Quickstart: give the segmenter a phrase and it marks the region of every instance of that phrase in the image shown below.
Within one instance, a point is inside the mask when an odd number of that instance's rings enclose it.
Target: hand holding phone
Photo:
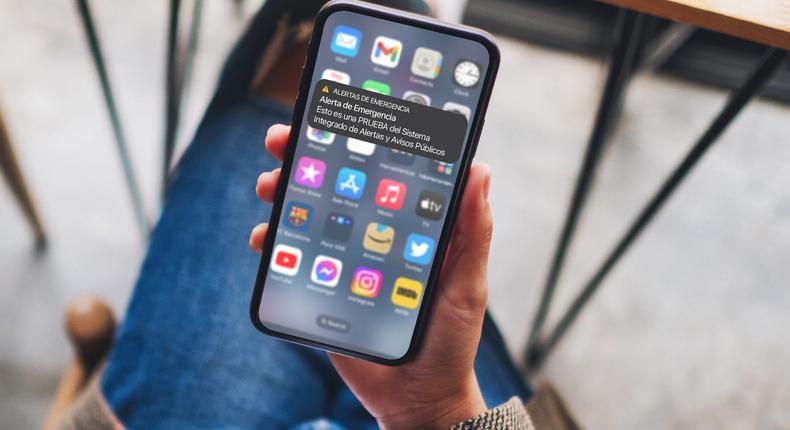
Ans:
[[[481,333],[487,297],[487,265],[492,226],[492,221],[487,199],[490,176],[488,166],[474,163],[469,172],[466,188],[459,208],[457,220],[436,290],[433,316],[425,334],[424,345],[413,361],[401,366],[391,367],[333,354],[329,356],[340,375],[369,412],[375,416],[382,428],[445,428],[481,413],[486,409],[473,370],[473,364]],[[266,135],[266,148],[278,159],[283,160],[291,127],[273,126]],[[256,189],[258,196],[267,203],[273,201],[275,188],[280,178],[280,170],[263,173],[259,178]],[[260,251],[267,232],[267,224],[261,224],[251,231],[250,244],[252,248]]]
[[[250,309],[251,322],[263,333],[297,343],[393,366],[415,359],[431,315],[444,261],[479,137],[498,64],[498,52],[492,38],[484,32],[362,2],[334,1],[323,7],[316,17],[286,145],[276,149],[284,164],[276,188],[263,186],[271,194],[272,210]],[[453,325],[442,330],[467,330]],[[462,250],[473,243],[461,240]]]

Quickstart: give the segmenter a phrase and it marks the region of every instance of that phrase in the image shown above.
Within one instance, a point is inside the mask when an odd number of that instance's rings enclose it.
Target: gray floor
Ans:
[[[790,428],[790,312],[790,193],[790,107],[759,100],[738,119],[616,270],[538,377],[554,380],[587,428]],[[14,137],[19,156],[50,233],[52,245],[44,256],[34,255],[27,229],[6,187],[0,186],[0,391],[0,428],[36,428],[69,355],[60,324],[62,307],[70,299],[86,293],[100,294],[122,312],[145,248],[135,228],[106,117],[72,3],[0,1],[0,102]],[[596,105],[604,71],[602,62],[502,39],[503,63],[478,157],[492,166],[494,174],[491,196],[496,222],[491,268],[491,306],[515,356],[519,357]],[[725,92],[657,76],[640,76],[630,88],[619,127],[610,145],[561,286],[559,305],[587,277],[646,197],[708,123],[725,99]],[[151,219],[156,213],[161,127],[161,80],[166,12],[163,3],[150,0],[134,2],[93,2]],[[243,25],[227,2],[206,2],[204,28],[181,144],[186,144],[211,92],[221,60]]]

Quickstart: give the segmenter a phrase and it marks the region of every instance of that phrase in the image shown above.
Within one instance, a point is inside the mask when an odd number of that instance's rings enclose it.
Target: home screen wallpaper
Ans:
[[[309,101],[350,86],[359,93],[369,94],[381,106],[392,106],[384,101],[403,98],[406,111],[418,112],[414,104],[430,106],[438,116],[449,112],[469,120],[476,109],[490,57],[485,47],[477,42],[343,10],[328,17],[324,27],[311,85],[280,220],[269,265],[259,312],[260,322],[272,330],[389,359],[401,358],[408,349],[457,175],[457,159],[450,162],[404,145],[403,150],[331,132],[308,125],[312,112]],[[399,142],[417,141],[421,135],[397,127]],[[385,129],[373,113],[367,129]],[[469,125],[457,145],[463,151],[469,140]],[[351,104],[345,107],[367,114],[372,112]],[[460,127],[466,123],[450,116]]]

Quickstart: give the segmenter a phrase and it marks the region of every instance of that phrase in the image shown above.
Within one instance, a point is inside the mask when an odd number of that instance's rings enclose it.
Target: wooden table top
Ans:
[[[612,5],[631,9],[651,15],[673,20],[767,45],[790,50],[790,0],[599,0]]]

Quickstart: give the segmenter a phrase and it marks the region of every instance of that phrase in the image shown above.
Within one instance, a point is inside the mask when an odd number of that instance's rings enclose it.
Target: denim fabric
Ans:
[[[280,164],[263,149],[262,140],[269,125],[290,121],[291,109],[273,102],[250,97],[246,92],[251,74],[245,71],[255,64],[248,59],[258,57],[270,24],[261,13],[229,58],[216,94],[188,150],[177,167],[160,220],[153,233],[130,303],[101,382],[101,388],[116,416],[130,428],[301,428],[375,428],[375,422],[340,379],[323,352],[283,342],[258,333],[249,321],[248,310],[259,258],[246,244],[251,227],[268,219],[270,206],[256,199],[254,188],[258,173],[275,168]],[[487,405],[494,406],[517,394],[526,400],[530,393],[514,366],[492,321],[487,317],[475,367]]]

